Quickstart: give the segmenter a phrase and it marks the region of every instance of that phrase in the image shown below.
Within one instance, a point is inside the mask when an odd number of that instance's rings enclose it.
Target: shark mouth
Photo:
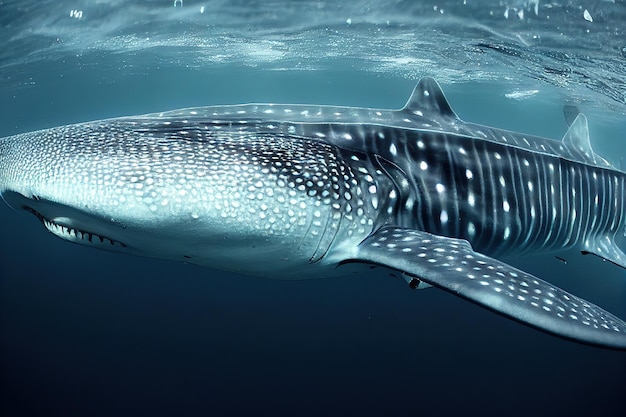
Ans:
[[[72,242],[79,243],[103,246],[109,246],[121,248],[126,248],[125,244],[121,242],[99,234],[64,225],[47,218],[31,207],[27,206],[23,206],[23,209],[35,215],[50,232],[59,237]]]

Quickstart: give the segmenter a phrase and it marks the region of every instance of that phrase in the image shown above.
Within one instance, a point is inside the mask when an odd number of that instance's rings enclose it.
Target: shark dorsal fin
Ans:
[[[404,107],[402,111],[415,114],[426,113],[436,113],[447,116],[458,118],[449,104],[439,84],[433,78],[427,77],[423,77],[418,83]]]
[[[563,138],[564,144],[579,151],[588,158],[595,161],[595,155],[591,146],[590,142],[587,119],[582,113],[579,113],[574,120]]]
[[[573,124],[576,118],[580,113],[580,111],[577,106],[570,104],[566,104],[565,106],[564,104],[563,112],[567,125],[570,126]]]

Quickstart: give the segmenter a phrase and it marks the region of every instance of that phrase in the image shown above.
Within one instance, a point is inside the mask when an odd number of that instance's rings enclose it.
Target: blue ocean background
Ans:
[[[548,335],[506,319],[437,289],[411,291],[402,279],[377,274],[317,280],[283,281],[256,278],[185,264],[105,252],[64,242],[46,231],[34,217],[0,203],[0,416],[347,416],[503,416],[625,416],[626,353],[585,346]],[[560,140],[567,128],[562,108],[573,104],[588,116],[593,149],[624,169],[626,154],[626,5],[625,1],[471,1],[239,1],[0,0],[0,137],[65,124],[193,106],[254,102],[309,103],[388,108],[401,108],[420,76],[432,76],[439,80],[454,110],[465,120]],[[600,259],[575,252],[553,255],[509,259],[510,263],[626,318],[626,271]]]

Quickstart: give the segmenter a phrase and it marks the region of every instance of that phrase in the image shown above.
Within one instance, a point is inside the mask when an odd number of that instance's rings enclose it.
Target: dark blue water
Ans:
[[[626,411],[626,354],[577,344],[550,336],[505,319],[437,289],[410,291],[402,279],[378,275],[289,282],[248,277],[185,264],[120,255],[69,244],[46,232],[34,217],[0,205],[0,412],[2,416],[268,415],[275,416],[312,415],[411,416],[450,415],[517,416],[582,415],[623,416]],[[318,59],[313,69],[277,70],[295,59],[293,55],[244,63],[236,59],[200,64],[185,50],[174,64],[175,51],[156,48],[126,52],[122,44],[117,51],[48,49],[43,59],[32,50],[12,51],[0,67],[0,136],[79,121],[200,105],[248,102],[301,102],[396,108],[402,106],[417,79],[408,72],[372,71],[373,60],[351,56]],[[559,139],[567,128],[562,112],[563,104],[582,96],[577,103],[589,117],[594,149],[616,162],[624,156],[625,108],[612,95],[622,87],[599,91],[582,84],[572,89],[519,74],[519,67],[498,63],[502,79],[450,75],[450,66],[430,66],[421,74],[449,80],[443,86],[453,107],[463,119]],[[565,264],[551,256],[511,260],[515,265],[626,318],[626,275],[623,270],[590,256],[568,253]],[[249,35],[257,44],[277,40],[251,24]],[[311,50],[327,50],[299,26],[300,33]],[[507,98],[506,93],[539,90],[523,101]],[[224,44],[224,55],[234,51],[232,44]],[[113,39],[108,31],[96,40]],[[392,47],[388,59],[399,57]],[[505,74],[520,78],[514,84]],[[599,73],[598,65],[586,71]]]

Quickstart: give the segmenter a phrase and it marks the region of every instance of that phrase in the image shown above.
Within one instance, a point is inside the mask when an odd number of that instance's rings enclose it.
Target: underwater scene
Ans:
[[[626,262],[626,2],[622,0],[368,0],[338,1],[288,0],[74,0],[0,0],[0,219],[0,415],[5,416],[379,416],[531,416],[624,416],[626,405]],[[291,163],[297,166],[284,178],[295,183],[284,207],[280,188],[265,189],[262,203],[255,200],[259,185]],[[149,194],[150,186],[173,180],[186,190],[166,199]],[[549,191],[555,162],[565,178]],[[469,264],[485,278],[470,288]],[[138,166],[151,172],[147,181],[128,173]],[[570,248],[556,250],[569,229]],[[237,192],[253,190],[254,206]],[[199,214],[191,201],[210,201]],[[218,183],[202,189],[205,177]],[[209,160],[206,171],[193,163]],[[228,212],[214,200],[228,201]],[[490,210],[473,210],[483,202]]]

